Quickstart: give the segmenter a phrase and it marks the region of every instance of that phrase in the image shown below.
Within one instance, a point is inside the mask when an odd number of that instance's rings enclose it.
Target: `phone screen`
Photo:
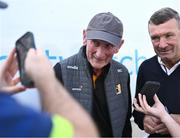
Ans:
[[[154,103],[154,99],[153,98],[156,92],[157,93],[158,92],[160,87],[160,83],[155,81],[147,81],[144,85],[141,91],[140,92],[141,94],[146,96],[146,99],[149,105],[152,106]]]
[[[31,48],[35,48],[34,38],[32,33],[30,32],[28,32],[26,33],[16,41],[16,49],[18,62],[20,74],[21,83],[25,86],[28,87],[33,87],[34,85],[33,81],[30,78],[27,74],[26,74],[24,65],[25,63],[25,59],[27,55],[28,50]]]

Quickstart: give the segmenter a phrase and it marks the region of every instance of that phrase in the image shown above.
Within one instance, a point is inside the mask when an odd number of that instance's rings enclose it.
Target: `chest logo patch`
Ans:
[[[120,95],[122,91],[121,88],[121,84],[117,84],[116,87],[116,92],[117,96],[119,93]]]

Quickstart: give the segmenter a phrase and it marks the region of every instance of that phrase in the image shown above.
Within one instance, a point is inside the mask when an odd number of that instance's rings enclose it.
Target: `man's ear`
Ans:
[[[84,30],[83,28],[83,45],[87,45],[86,32],[85,28]]]
[[[119,50],[122,46],[124,42],[124,40],[122,39],[119,45],[115,50],[115,54],[119,52]]]

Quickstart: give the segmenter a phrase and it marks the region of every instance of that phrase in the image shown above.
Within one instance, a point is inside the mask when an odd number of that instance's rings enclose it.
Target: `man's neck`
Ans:
[[[93,69],[93,74],[97,76],[98,78],[100,76],[103,71],[102,69]]]
[[[180,61],[180,59],[177,59],[173,61],[171,60],[162,60],[161,58],[162,61],[168,69],[171,69],[174,65]]]

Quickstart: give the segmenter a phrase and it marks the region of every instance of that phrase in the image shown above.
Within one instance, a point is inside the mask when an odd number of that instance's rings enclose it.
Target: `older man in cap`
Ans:
[[[30,49],[27,55],[25,62],[25,70],[27,74],[31,77],[39,91],[42,101],[42,105],[44,110],[45,111],[41,113],[33,110],[20,104],[8,94],[19,92],[27,89],[21,85],[17,85],[20,80],[16,75],[18,67],[17,66],[16,55],[15,48],[10,54],[8,58],[0,68],[0,111],[1,109],[0,118],[0,137],[61,137],[65,138],[76,137],[97,137],[98,135],[96,128],[93,122],[88,114],[84,110],[68,93],[57,80],[50,62],[44,54],[43,56],[42,50],[36,49]],[[0,2],[0,8],[6,8],[7,4]],[[52,80],[48,84],[44,85],[45,80]],[[45,70],[41,72],[37,72],[37,70]]]
[[[57,78],[61,81],[68,90],[91,115],[96,123],[98,127],[101,137],[112,137],[131,136],[131,125],[130,121],[131,115],[131,105],[130,82],[130,77],[127,69],[121,64],[113,60],[112,59],[113,55],[118,52],[124,41],[122,38],[123,34],[123,26],[121,21],[115,16],[112,13],[109,12],[105,13],[100,13],[94,16],[89,23],[87,28],[83,35],[84,40],[83,41],[85,45],[81,47],[78,53],[58,63],[54,67]]]

